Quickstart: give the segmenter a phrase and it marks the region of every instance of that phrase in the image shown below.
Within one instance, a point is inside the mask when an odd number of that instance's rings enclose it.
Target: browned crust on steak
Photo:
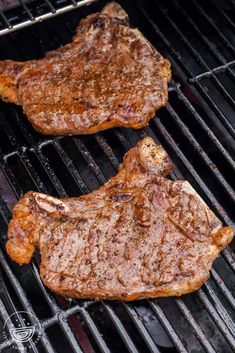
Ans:
[[[148,125],[149,120],[155,116],[155,111],[165,105],[168,99],[168,82],[171,77],[170,63],[151,45],[138,29],[129,28],[127,13],[116,3],[112,2],[105,7],[100,13],[93,14],[82,20],[77,28],[77,32],[71,43],[48,53],[40,60],[28,61],[24,63],[7,60],[0,62],[0,96],[4,101],[13,102],[22,106],[25,113],[36,130],[44,134],[59,135],[89,134],[110,128],[120,126],[138,128]]]
[[[80,197],[60,200],[53,197],[35,192],[28,192],[16,205],[9,226],[6,249],[10,257],[19,264],[29,263],[36,247],[41,253],[40,275],[45,285],[53,291],[61,295],[79,298],[112,299],[131,300],[163,296],[182,295],[196,290],[207,280],[213,261],[232,239],[234,235],[232,227],[225,227],[203,201],[187,181],[173,181],[165,178],[172,170],[172,165],[162,146],[157,146],[151,138],[147,137],[141,141],[126,154],[117,174],[98,190]]]

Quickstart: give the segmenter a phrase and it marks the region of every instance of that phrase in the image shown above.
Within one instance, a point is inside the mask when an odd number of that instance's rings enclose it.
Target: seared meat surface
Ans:
[[[138,30],[129,27],[128,15],[117,3],[111,2],[99,13],[93,14],[82,20],[77,28],[75,37],[71,43],[54,51],[47,53],[43,59],[24,62],[19,62],[8,60],[0,62],[0,96],[2,100],[19,104],[36,130],[44,134],[61,135],[88,134],[118,126],[139,128],[147,125],[149,120],[155,115],[155,111],[166,104],[168,98],[167,84],[171,77],[170,64],[144,37]]]
[[[213,261],[232,239],[234,234],[232,228],[224,227],[187,181],[173,181],[165,177],[172,171],[172,165],[162,146],[157,146],[151,138],[147,137],[141,141],[126,154],[117,174],[98,190],[77,198],[59,199],[36,192],[29,192],[16,204],[9,228],[6,248],[10,257],[19,264],[29,263],[36,248],[41,254],[40,276],[45,285],[58,294],[79,298],[112,299],[131,300],[162,296],[181,295],[196,290],[207,280]]]

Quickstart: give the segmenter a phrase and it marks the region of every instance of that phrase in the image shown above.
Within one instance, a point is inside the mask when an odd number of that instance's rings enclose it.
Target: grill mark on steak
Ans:
[[[155,115],[155,111],[166,104],[168,97],[167,84],[171,77],[170,64],[146,39],[138,30],[129,27],[128,16],[118,3],[112,2],[105,7],[100,13],[93,14],[82,20],[77,28],[76,33],[71,43],[46,54],[43,59],[23,62],[18,62],[10,60],[0,61],[0,98],[7,102],[12,102],[22,106],[25,114],[36,130],[44,134],[61,135],[88,134],[118,126],[138,128],[148,125],[148,121]]]
[[[41,254],[40,274],[44,284],[57,293],[62,295],[79,298],[112,299],[130,300],[162,296],[185,294],[199,288],[208,277],[212,262],[232,239],[234,234],[231,227],[225,227],[208,207],[187,181],[173,181],[165,177],[172,172],[172,165],[164,149],[156,145],[150,137],[146,137],[126,154],[117,174],[98,190],[78,198],[60,199],[34,192],[29,192],[22,197],[15,207],[8,231],[7,251],[10,257],[19,264],[29,263],[36,248]]]

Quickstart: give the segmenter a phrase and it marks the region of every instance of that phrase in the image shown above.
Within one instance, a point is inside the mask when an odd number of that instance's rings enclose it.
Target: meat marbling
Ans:
[[[187,181],[173,181],[165,177],[172,171],[172,164],[163,148],[156,145],[150,137],[146,137],[126,154],[117,174],[98,190],[86,195],[75,198],[59,199],[36,192],[27,192],[16,205],[9,227],[6,249],[10,257],[20,265],[30,262],[36,247],[41,255],[40,275],[45,285],[58,294],[79,298],[111,299],[130,300],[162,296],[177,296],[196,290],[207,280],[213,261],[232,239],[234,234],[231,227],[223,227],[221,223]]]
[[[118,126],[139,128],[147,125],[149,120],[155,115],[155,111],[166,104],[168,97],[167,84],[171,77],[170,64],[146,39],[138,29],[129,28],[128,14],[117,3],[111,2],[101,12],[90,15],[81,21],[72,42],[56,50],[47,53],[43,59],[23,62],[19,62],[10,60],[0,61],[0,99],[21,105],[29,120],[36,130],[44,134],[61,135],[88,134]]]

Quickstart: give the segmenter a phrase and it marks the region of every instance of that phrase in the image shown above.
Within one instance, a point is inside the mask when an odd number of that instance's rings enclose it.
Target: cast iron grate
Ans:
[[[39,0],[41,1],[33,0],[0,0],[0,36],[16,30],[22,28],[29,26],[60,14],[91,3],[98,0]]]
[[[203,1],[190,1],[194,10],[188,5],[184,6],[175,0],[167,1],[122,2],[130,15],[133,24],[138,26],[159,50],[170,59],[173,65],[175,83],[170,88],[168,105],[158,113],[156,118],[152,120],[149,127],[139,131],[128,129],[116,129],[89,136],[67,137],[45,137],[35,132],[22,113],[21,109],[13,105],[0,104],[0,226],[1,232],[0,267],[0,325],[11,313],[21,310],[28,310],[37,315],[43,328],[43,334],[39,343],[30,349],[34,352],[176,352],[233,352],[235,348],[234,252],[229,246],[215,263],[209,280],[198,292],[179,299],[169,298],[125,304],[116,302],[110,303],[103,302],[66,300],[52,294],[40,282],[37,259],[30,265],[22,267],[16,265],[7,258],[4,248],[7,226],[12,208],[17,199],[25,192],[32,189],[62,197],[79,195],[96,189],[114,174],[125,152],[145,135],[151,135],[169,152],[175,165],[175,173],[172,178],[187,178],[225,224],[234,224],[234,207],[235,153],[232,87],[234,54],[228,43],[232,43],[234,9],[233,2],[217,4],[210,0],[213,21]],[[58,17],[0,38],[0,59],[8,58],[23,60],[42,56],[44,52],[66,43],[70,40],[79,18],[103,6],[105,0]],[[0,338],[0,352],[10,352],[12,341]],[[212,22],[210,31],[203,27],[200,21]],[[213,43],[217,43],[219,38],[222,42],[224,51],[217,49]],[[216,30],[223,25],[223,32]]]

